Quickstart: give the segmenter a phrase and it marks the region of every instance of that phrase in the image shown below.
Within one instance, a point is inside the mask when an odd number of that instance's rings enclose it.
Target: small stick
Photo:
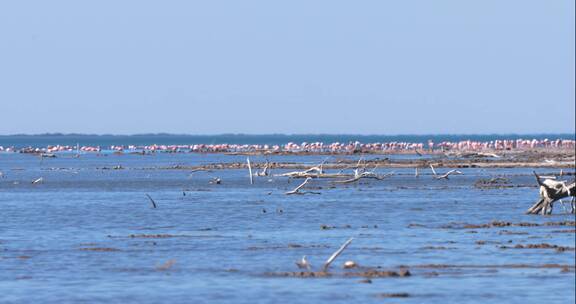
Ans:
[[[457,170],[451,170],[449,171],[443,175],[439,176],[435,176],[436,179],[449,179],[448,176],[452,174],[463,174],[463,173]]]
[[[151,195],[145,194],[151,202],[152,203],[152,207],[155,208],[157,208],[157,206],[155,202],[150,196]]]
[[[394,173],[394,172],[389,173],[381,176],[379,176],[371,172],[364,172],[360,174],[359,175],[355,169],[355,177],[345,180],[339,180],[332,182],[335,183],[350,183],[358,181],[363,178],[373,178],[378,180],[382,180],[395,174]]]
[[[438,175],[437,174],[432,164],[430,164],[430,167],[432,171],[434,176]]]
[[[247,161],[249,173],[250,179],[250,184],[253,184],[253,178],[251,165],[249,157],[247,157]]]
[[[37,179],[33,181],[32,180],[32,184],[44,183],[43,182],[43,177],[41,177]]]
[[[333,253],[325,263],[323,267],[323,272],[326,272],[332,262],[349,246],[353,239],[354,238],[351,238],[345,242],[337,251]]]
[[[307,177],[303,183],[302,183],[293,190],[285,193],[287,195],[295,194],[299,193],[299,190],[311,180],[311,177]]]
[[[537,171],[533,171],[534,176],[535,175],[537,183],[539,183],[537,184],[541,186],[543,185],[540,179],[540,176],[535,172]]]
[[[357,168],[359,168],[361,163],[363,159],[363,157],[361,156],[358,161],[356,167]]]

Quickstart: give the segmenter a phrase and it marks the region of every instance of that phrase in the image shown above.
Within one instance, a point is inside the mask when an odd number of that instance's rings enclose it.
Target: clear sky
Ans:
[[[0,134],[59,132],[130,134],[156,132],[200,134],[233,133],[343,133],[353,134],[526,133],[575,132],[575,0],[452,0],[338,1],[332,0],[244,1],[30,1],[0,1]]]

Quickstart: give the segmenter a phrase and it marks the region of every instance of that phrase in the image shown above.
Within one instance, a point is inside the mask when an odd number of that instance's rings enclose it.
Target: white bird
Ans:
[[[307,269],[309,272],[311,269],[311,265],[307,260],[305,254],[300,261],[296,262],[296,265],[301,269]]]

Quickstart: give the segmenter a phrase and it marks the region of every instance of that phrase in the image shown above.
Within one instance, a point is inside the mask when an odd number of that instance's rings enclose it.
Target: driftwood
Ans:
[[[276,176],[284,177],[297,178],[309,178],[309,177],[313,178],[326,177],[323,170],[323,166],[327,159],[327,158],[324,160],[317,166],[312,167],[304,171],[299,171],[289,172],[277,175]]]
[[[432,164],[430,164],[430,167],[434,176],[437,176],[437,174]]]
[[[316,172],[307,172],[307,170],[305,171],[297,171],[291,172],[275,175],[273,176],[282,177],[287,177],[296,179],[299,178],[350,178],[355,176],[353,174],[335,173],[324,173],[320,174]]]
[[[353,174],[349,179],[343,180],[334,181],[334,183],[352,183],[358,181],[363,178],[370,178],[374,179],[381,180],[394,175],[394,172],[383,175],[379,175],[375,173],[376,168],[377,170],[378,164],[370,171],[366,171],[367,166],[366,162],[361,166],[363,160],[362,156],[358,162],[354,170],[353,169]]]
[[[248,156],[247,159],[247,164],[249,172],[249,177],[251,186],[254,183],[253,178],[252,170],[250,160]]]
[[[360,173],[357,168],[357,170],[354,170],[354,174],[353,178],[352,178],[345,180],[334,181],[334,183],[352,183],[358,181],[363,178],[371,178],[373,179],[382,180],[393,175],[394,175],[394,172],[383,175],[377,175],[376,173],[372,172],[364,172]]]
[[[446,173],[442,175],[435,176],[436,179],[449,179],[448,176],[452,174],[459,175],[463,174],[463,173],[457,170],[451,170]]]
[[[289,172],[281,174],[275,175],[281,177],[300,178],[306,178],[319,177],[320,174],[318,173],[313,173],[315,172],[314,168],[310,168],[310,169],[303,171],[297,171]]]
[[[311,177],[307,177],[306,180],[294,189],[285,193],[286,195],[299,194],[304,194],[301,192],[299,192],[301,188],[305,186],[312,178]]]
[[[449,179],[449,175],[455,174],[456,175],[464,174],[460,171],[456,170],[451,170],[444,174],[440,175],[436,172],[432,164],[430,164],[430,167],[432,171],[433,175],[435,179]]]
[[[535,171],[533,172],[540,187],[539,191],[540,197],[538,201],[531,207],[527,210],[526,214],[540,214],[544,215],[552,213],[553,203],[563,198],[572,197],[571,208],[571,213],[575,213],[574,198],[576,195],[576,181],[569,184],[565,181],[559,181],[551,179],[545,179],[542,181],[540,176]]]
[[[326,272],[332,262],[349,246],[353,239],[354,238],[351,238],[345,242],[337,251],[332,254],[324,264],[323,267],[322,271],[325,272]]]

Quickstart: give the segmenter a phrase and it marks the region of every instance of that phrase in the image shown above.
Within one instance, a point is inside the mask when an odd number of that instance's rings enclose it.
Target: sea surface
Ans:
[[[574,250],[510,248],[520,244],[548,244],[575,248],[574,226],[544,225],[551,222],[574,221],[574,215],[565,214],[559,204],[551,216],[532,216],[523,214],[539,195],[530,168],[483,169],[475,168],[460,169],[464,174],[437,181],[425,169],[417,179],[412,169],[377,169],[382,174],[394,171],[395,175],[384,180],[368,180],[355,184],[339,185],[327,180],[313,180],[306,191],[320,194],[284,195],[302,181],[273,176],[288,170],[272,170],[272,176],[256,177],[252,186],[246,170],[193,171],[177,169],[176,165],[193,166],[212,163],[245,162],[246,156],[190,153],[139,155],[60,154],[55,159],[16,153],[0,153],[0,279],[0,303],[413,303],[575,303]],[[306,255],[314,270],[319,270],[326,259],[352,236],[353,242],[332,265],[330,278],[283,277],[282,273],[300,271],[294,263]],[[374,278],[368,283],[359,278],[346,276],[342,264],[350,259],[362,266],[393,270],[407,267],[412,275],[408,277]],[[476,180],[505,175],[515,187],[499,189],[481,189],[474,186]],[[305,156],[267,156],[273,162],[291,161],[315,165],[326,156]],[[468,224],[487,224],[494,221],[534,223],[544,226],[516,226],[480,228],[463,228]],[[266,161],[265,156],[251,156],[253,163]],[[395,298],[385,298],[390,293],[403,295]],[[155,201],[157,208],[153,208],[147,194]],[[375,138],[361,141],[382,141],[387,139]],[[337,156],[356,160],[359,156]],[[560,169],[538,169],[549,173]],[[76,138],[67,138],[68,142],[76,144]],[[219,177],[221,184],[210,183]],[[289,139],[296,142],[311,139]]]

